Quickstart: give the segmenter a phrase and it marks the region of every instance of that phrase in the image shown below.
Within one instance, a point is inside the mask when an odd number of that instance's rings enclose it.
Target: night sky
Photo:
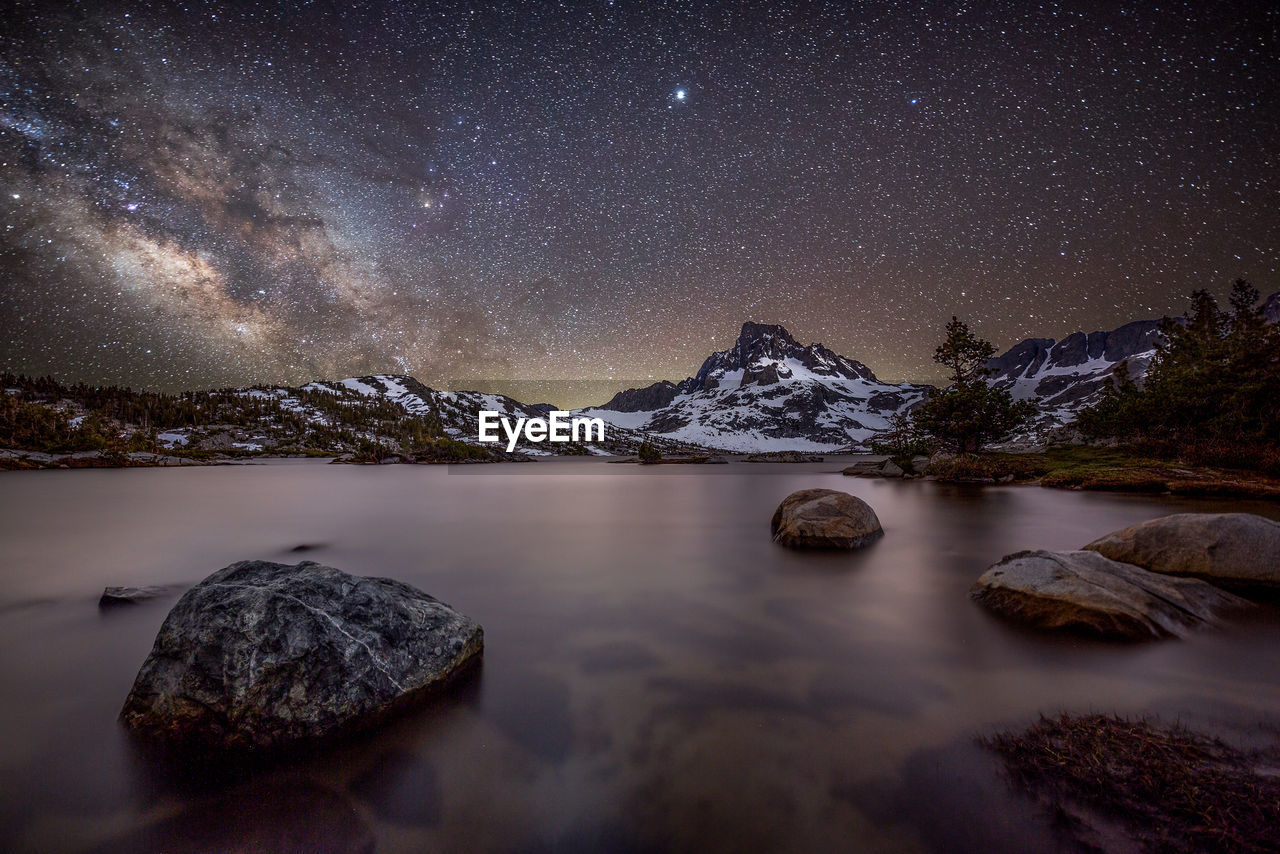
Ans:
[[[819,340],[891,380],[939,380],[930,356],[946,320],[958,313],[998,346],[1180,311],[1193,287],[1225,293],[1234,277],[1247,277],[1265,293],[1280,288],[1280,16],[1274,3],[945,3],[719,4],[619,2],[446,5],[422,3],[92,3],[10,5],[0,25],[0,369],[166,389],[312,380],[378,372],[409,373],[434,386],[475,385],[479,379],[597,379],[623,386],[692,374],[709,351],[730,346],[743,320],[785,324],[803,343]]]

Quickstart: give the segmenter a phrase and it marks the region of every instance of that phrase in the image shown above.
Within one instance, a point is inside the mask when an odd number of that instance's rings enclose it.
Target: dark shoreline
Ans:
[[[1004,453],[982,458],[976,465],[939,473],[934,467],[920,475],[892,479],[869,473],[858,476],[886,479],[920,480],[971,486],[1037,486],[1053,489],[1144,495],[1168,495],[1181,497],[1280,500],[1280,481],[1250,472],[1221,470],[1162,461],[1122,457],[1065,464],[1048,462],[1044,453]],[[0,448],[0,471],[76,469],[157,468],[240,465],[276,460],[320,459],[353,465],[433,465],[463,463],[535,462],[541,459],[389,460],[379,462],[350,459],[349,455],[319,452],[279,454],[246,452],[242,454],[215,453],[204,456],[144,452],[55,454]],[[728,453],[667,458],[645,463],[633,457],[598,458],[603,464],[662,465],[700,465],[733,462],[773,462],[787,464],[818,462],[807,454],[795,458],[751,459],[751,455]],[[883,456],[867,454],[826,454],[837,457]]]

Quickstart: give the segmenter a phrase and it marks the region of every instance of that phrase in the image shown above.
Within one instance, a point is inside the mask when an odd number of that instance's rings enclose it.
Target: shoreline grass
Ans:
[[[1280,499],[1280,479],[1256,472],[1138,455],[1122,449],[1072,446],[1025,453],[992,451],[943,459],[930,464],[925,474],[943,482],[1014,483],[1034,483],[1050,488],[1193,496]]]

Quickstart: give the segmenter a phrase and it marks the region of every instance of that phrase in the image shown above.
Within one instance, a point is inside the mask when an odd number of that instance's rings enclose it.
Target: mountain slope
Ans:
[[[1110,382],[1115,365],[1125,360],[1131,377],[1140,383],[1154,357],[1159,339],[1159,320],[1141,320],[1127,323],[1113,330],[1088,333],[1077,331],[1059,341],[1049,338],[1026,339],[986,364],[995,372],[988,380],[993,386],[1008,389],[1017,400],[1034,399],[1041,409],[1031,427],[1022,438],[1036,438],[1054,427],[1074,421],[1080,411],[1093,404],[1104,387]],[[1263,314],[1269,322],[1280,322],[1280,292],[1275,292],[1263,302]]]
[[[1116,365],[1127,358],[1130,375],[1140,379],[1154,355],[1159,338],[1158,321],[1144,320],[1129,323],[1108,332],[1076,332],[1059,341],[1049,338],[1026,339],[986,364],[995,372],[988,380],[993,386],[1009,390],[1016,400],[1034,400],[1041,409],[1034,426],[1040,430],[1072,421],[1080,410],[1093,403],[1108,382]]]
[[[624,390],[604,405],[579,411],[619,427],[731,451],[831,450],[864,443],[868,437],[886,427],[888,416],[921,400],[928,386],[882,383],[866,365],[839,355],[820,344],[800,345],[782,326],[745,322],[733,347],[708,356],[695,376],[676,384],[661,382],[645,388]]]

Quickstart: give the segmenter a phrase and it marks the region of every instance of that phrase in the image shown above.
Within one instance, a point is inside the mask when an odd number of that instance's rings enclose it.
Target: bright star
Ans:
[[[675,93],[675,99],[683,101],[686,97],[686,91],[682,89],[678,89]]]

